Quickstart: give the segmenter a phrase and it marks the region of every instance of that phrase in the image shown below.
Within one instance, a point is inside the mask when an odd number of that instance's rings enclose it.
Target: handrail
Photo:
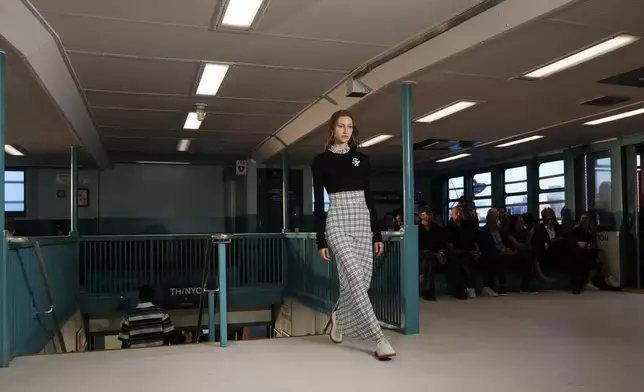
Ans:
[[[45,265],[39,240],[28,237],[6,237],[9,244],[31,244],[35,252],[39,271],[43,282],[46,295],[50,305],[49,310],[42,312],[37,312],[37,314],[51,314],[54,323],[55,333],[59,341],[60,347],[62,352],[67,352],[65,341],[62,332],[61,326],[57,315],[50,284]]]

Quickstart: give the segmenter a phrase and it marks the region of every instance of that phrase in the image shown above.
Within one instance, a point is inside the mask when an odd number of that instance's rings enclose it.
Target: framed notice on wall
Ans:
[[[77,202],[79,207],[88,207],[89,205],[89,190],[85,188],[79,188],[78,191],[77,198]]]

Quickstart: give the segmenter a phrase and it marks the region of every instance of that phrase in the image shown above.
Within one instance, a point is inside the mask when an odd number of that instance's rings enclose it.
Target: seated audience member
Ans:
[[[562,227],[557,220],[553,208],[544,208],[541,213],[543,223],[537,225],[532,241],[533,248],[540,264],[552,267],[563,264],[565,256],[567,250]]]
[[[152,347],[166,345],[171,343],[175,329],[169,316],[163,309],[153,304],[155,293],[154,289],[150,286],[144,285],[139,290],[139,296],[140,302],[136,308],[126,315],[121,324],[120,333],[118,339],[122,341],[122,348],[133,348]]]
[[[486,271],[485,287],[482,294],[489,296],[505,295],[507,292],[507,274],[510,268],[514,267],[520,269],[522,273],[521,293],[535,294],[537,292],[532,289],[530,284],[533,276],[534,268],[534,264],[533,259],[527,257],[516,249],[512,249],[507,245],[509,241],[499,228],[499,217],[497,209],[490,209],[487,215],[486,224],[481,231],[480,240],[480,244],[483,260],[483,265]],[[499,283],[498,288],[498,294],[493,290],[495,278],[498,278]]]
[[[531,282],[534,276],[538,271],[537,260],[532,245],[532,239],[535,233],[536,227],[535,223],[536,219],[529,214],[512,215],[509,220],[509,228],[507,236],[509,247],[515,250],[517,254],[514,258],[511,265],[518,263],[522,274],[522,284],[520,289],[522,293],[528,293],[532,294],[537,292],[531,288]],[[524,216],[527,216],[532,225],[529,229],[525,222]]]
[[[391,232],[396,231],[396,224],[395,220],[394,215],[390,213],[386,213],[384,217],[383,222],[384,226],[382,231],[387,231]]]
[[[603,259],[600,251],[597,247],[596,237],[591,228],[591,219],[589,214],[585,212],[581,215],[578,223],[573,229],[570,234],[570,245],[572,249],[572,255],[569,261],[569,269],[573,294],[580,294],[582,288],[591,291],[595,291],[600,290],[591,282],[599,271],[607,286],[616,288],[620,285],[610,272],[607,262]]]
[[[449,261],[456,263],[459,267],[463,282],[461,285],[465,290],[467,297],[471,299],[476,298],[476,280],[475,271],[481,256],[480,250],[477,243],[478,237],[478,219],[472,216],[471,211],[465,212],[458,206],[452,209],[452,218],[448,227],[447,248],[446,253]]]
[[[450,287],[454,296],[461,299],[466,299],[465,289],[462,286],[462,270],[457,260],[453,260],[446,256],[445,252],[446,248],[446,234],[445,229],[437,225],[433,219],[433,214],[428,208],[423,208],[419,213],[420,222],[419,227],[419,251],[422,275],[422,295],[425,300],[432,301],[436,301],[435,277],[437,272],[444,273]]]

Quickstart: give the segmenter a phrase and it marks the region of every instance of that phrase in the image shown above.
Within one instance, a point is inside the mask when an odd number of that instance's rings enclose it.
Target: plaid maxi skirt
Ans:
[[[372,275],[374,250],[370,219],[370,213],[367,207],[363,191],[349,191],[329,194],[330,202],[326,223],[326,238],[337,265],[340,287],[340,292],[336,316],[337,325],[342,334],[361,340],[378,340],[383,334],[368,295]]]

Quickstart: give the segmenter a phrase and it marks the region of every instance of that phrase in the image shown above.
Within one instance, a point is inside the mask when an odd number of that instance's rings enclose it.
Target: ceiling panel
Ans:
[[[194,96],[169,96],[138,94],[114,94],[92,91],[86,91],[86,96],[91,107],[104,107],[169,110],[187,111],[192,110],[197,100]],[[208,110],[225,113],[262,114],[285,115],[292,116],[304,108],[308,104],[304,102],[288,102],[241,99],[199,97],[198,102],[208,104]]]
[[[349,71],[383,51],[383,46],[360,45],[328,41],[309,40],[298,38],[229,32],[213,32],[202,28],[168,25],[160,25],[132,22],[87,18],[75,16],[44,13],[43,15],[61,37],[67,49],[104,53],[111,53],[162,58],[173,58],[280,66]]]
[[[485,43],[472,48],[443,62],[437,69],[456,73],[485,76],[506,79],[517,77],[533,69],[570,54],[582,48],[602,40],[614,32],[578,25],[548,21],[541,21],[529,24]]]
[[[178,6],[176,1],[166,0],[111,0],[107,1],[77,0],[30,0],[32,4],[42,12],[66,13],[71,14],[137,21],[191,25],[206,27],[210,24],[211,18],[220,0],[181,0],[181,6]]]
[[[644,37],[644,23],[642,23],[642,15],[644,15],[644,2],[635,0],[585,0],[558,13],[552,18],[558,20],[616,31],[621,31],[642,36]]]
[[[141,110],[116,110],[94,109],[93,112],[97,126],[107,126],[124,128],[156,130],[178,130],[182,129],[186,118],[186,113],[178,112],[147,111]]]
[[[257,31],[267,33],[376,44],[392,46],[421,31],[446,20],[481,1],[478,0],[414,0],[384,1],[362,0],[322,0],[272,0],[259,25]],[[395,26],[395,28],[372,28],[377,26]]]
[[[147,93],[186,94],[191,93],[198,75],[199,63],[164,61],[150,61],[134,59],[83,55],[78,55],[71,54],[70,59],[83,88],[114,91],[133,91]]]
[[[259,132],[270,134],[276,130],[287,121],[289,120],[290,116],[245,115],[231,114],[221,115],[223,114],[209,113],[201,126],[202,129],[223,130],[231,130]]]
[[[302,101],[311,101],[320,96],[344,77],[336,73],[328,73],[324,72],[246,67],[235,66],[230,71],[218,94],[227,97],[250,97],[262,99]]]
[[[176,150],[177,142],[176,140],[168,139],[123,139],[107,138],[102,141],[107,149],[113,151],[136,151],[159,152],[170,152]]]

